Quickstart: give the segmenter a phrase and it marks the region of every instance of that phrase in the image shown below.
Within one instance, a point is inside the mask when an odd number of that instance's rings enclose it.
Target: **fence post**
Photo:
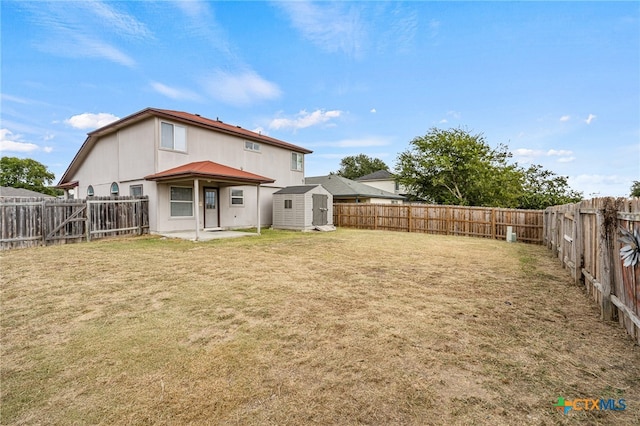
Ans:
[[[85,224],[86,228],[85,233],[86,231],[86,239],[88,243],[90,241],[91,229],[91,203],[87,198],[86,203],[86,219]]]
[[[411,205],[409,205],[408,208],[407,212],[408,226],[408,231],[409,233],[412,232],[411,219]]]
[[[46,236],[48,233],[46,229],[46,224],[48,223],[47,212],[46,204],[46,200],[43,199],[42,204],[42,221],[41,225],[42,239],[42,245],[46,247]]]
[[[491,238],[495,240],[496,238],[496,220],[495,209],[491,209]]]
[[[610,321],[613,317],[613,311],[611,299],[611,281],[612,271],[611,267],[612,253],[612,236],[610,231],[611,227],[609,222],[611,213],[610,206],[610,199],[604,199],[605,208],[597,210],[597,219],[598,239],[600,248],[598,261],[600,273],[599,281],[602,288],[601,294],[602,298],[601,303],[601,319]]]
[[[575,264],[574,274],[573,278],[576,285],[582,284],[583,280],[582,272],[583,264],[583,255],[584,251],[582,216],[580,211],[581,201],[573,205],[574,210],[573,213],[574,217],[573,228],[573,256]]]

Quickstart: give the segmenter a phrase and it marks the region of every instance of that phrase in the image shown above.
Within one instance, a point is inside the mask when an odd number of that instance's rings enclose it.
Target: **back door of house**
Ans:
[[[215,228],[219,227],[218,199],[218,188],[204,188],[205,209],[204,216],[204,228]]]
[[[321,194],[312,194],[312,210],[313,212],[312,225],[316,226],[320,226],[327,225],[328,221],[328,196]]]

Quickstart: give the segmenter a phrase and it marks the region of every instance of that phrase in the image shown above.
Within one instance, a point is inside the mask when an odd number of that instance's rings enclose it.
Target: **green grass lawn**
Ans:
[[[490,240],[402,233],[340,229],[331,233],[301,233],[266,230],[262,236],[197,243],[152,236],[0,252],[1,277],[0,418],[1,424],[417,424],[602,424],[631,425],[640,423],[640,350],[615,323],[601,323],[597,309],[543,247]],[[626,399],[626,411],[573,411],[564,416],[553,406],[559,398]]]

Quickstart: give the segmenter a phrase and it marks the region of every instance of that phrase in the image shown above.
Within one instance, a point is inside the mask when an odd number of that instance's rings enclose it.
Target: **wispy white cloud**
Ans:
[[[366,25],[362,18],[360,5],[344,2],[331,3],[327,2],[317,3],[304,1],[300,2],[276,2],[275,5],[285,12],[291,21],[292,26],[301,33],[303,37],[322,49],[329,52],[341,52],[356,57],[361,54],[367,35]]]
[[[24,98],[14,96],[6,94],[7,93],[2,93],[1,95],[0,93],[0,98],[4,101],[14,102],[17,103],[21,104],[25,104],[25,105],[30,103],[30,101]]]
[[[151,82],[151,87],[157,92],[165,96],[175,100],[191,100],[196,101],[202,99],[199,95],[191,91],[186,89],[170,87],[164,84],[157,82]]]
[[[226,55],[227,59],[234,58],[233,49],[227,33],[222,25],[217,21],[214,10],[210,3],[202,1],[192,1],[178,0],[172,2],[189,21],[188,25],[183,30],[189,33],[206,40],[212,47]]]
[[[376,147],[389,145],[392,142],[387,138],[374,136],[372,137],[368,137],[353,139],[343,139],[338,141],[326,143],[325,146],[337,147],[342,148],[356,148]]]
[[[370,111],[370,112],[375,114],[377,111],[375,108],[372,108]]]
[[[566,122],[570,120],[571,119],[570,115],[564,115],[560,117],[559,121],[564,122]]]
[[[574,161],[573,151],[569,150],[560,150],[550,149],[546,151],[542,150],[537,150],[525,148],[516,149],[512,152],[517,160],[523,163],[530,163],[534,162],[537,158],[544,157],[558,157],[556,161],[562,163],[566,163]]]
[[[597,116],[593,114],[589,114],[587,118],[587,119],[584,120],[587,125],[590,125],[593,121],[593,120],[597,118]]]
[[[391,145],[393,141],[390,137],[376,136],[368,136],[360,138],[350,138],[332,141],[324,141],[305,144],[310,147],[323,147],[346,148],[359,148],[378,147]],[[346,154],[342,153],[343,157]]]
[[[302,110],[292,118],[276,118],[271,121],[268,128],[277,129],[285,129],[289,128],[294,129],[300,129],[326,123],[341,116],[343,111],[337,110],[331,110],[327,111],[321,110],[316,110],[310,113],[305,110]]]
[[[73,2],[71,8],[67,2],[22,2],[21,7],[28,11],[33,21],[44,29],[43,37],[35,42],[41,49],[55,55],[67,57],[84,57],[105,59],[133,69],[137,62],[111,39],[117,38],[129,43],[153,38],[151,31],[141,22],[131,15],[119,10],[114,6],[98,0],[89,2]]]
[[[225,103],[236,106],[242,106],[254,104],[261,101],[275,99],[281,96],[281,91],[278,85],[263,78],[253,71],[249,70],[236,73],[231,73],[220,70],[217,70],[208,77],[202,80],[202,84],[209,95],[218,100]]]
[[[96,129],[107,125],[115,121],[119,120],[119,117],[109,113],[82,113],[84,114],[75,115],[66,120],[65,119],[65,123],[77,129]]]
[[[14,134],[9,130],[4,128],[0,130],[0,152],[10,152],[27,153],[35,151],[39,149],[39,146],[33,143],[22,141],[21,135]]]

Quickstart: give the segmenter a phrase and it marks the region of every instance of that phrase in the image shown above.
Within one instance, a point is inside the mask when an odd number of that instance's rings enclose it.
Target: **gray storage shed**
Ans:
[[[280,229],[303,230],[312,230],[322,226],[333,227],[333,196],[321,185],[302,185],[298,186],[292,186],[281,189],[273,194],[273,228]]]

